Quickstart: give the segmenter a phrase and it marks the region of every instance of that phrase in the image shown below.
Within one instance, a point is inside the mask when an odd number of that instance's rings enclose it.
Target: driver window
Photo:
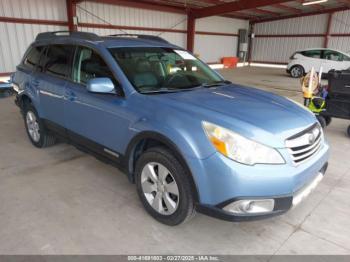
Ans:
[[[77,51],[75,55],[73,73],[73,81],[84,85],[91,79],[101,77],[105,77],[109,78],[116,84],[114,77],[107,65],[98,53],[93,50],[89,48],[83,47],[78,47]]]
[[[348,56],[343,55],[343,61],[350,61],[350,57]]]
[[[335,51],[327,50],[325,51],[324,52],[324,57],[326,60],[337,61],[342,61],[343,55]]]

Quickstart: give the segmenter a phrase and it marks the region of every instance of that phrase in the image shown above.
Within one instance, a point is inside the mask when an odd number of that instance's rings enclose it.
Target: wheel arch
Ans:
[[[301,67],[303,71],[303,75],[305,75],[305,67],[303,65],[299,64],[294,64],[290,69],[291,72],[293,68],[297,67]]]
[[[32,103],[32,98],[28,95],[26,93],[22,93],[17,96],[18,105],[20,108],[23,114],[24,107],[26,104],[31,103]]]
[[[304,70],[304,66],[298,63],[296,64],[295,64],[292,66],[290,67],[293,68],[297,66],[302,67]]]
[[[190,177],[191,184],[194,194],[195,201],[199,201],[199,192],[197,186],[195,182],[190,168],[177,145],[165,136],[159,133],[152,131],[145,131],[140,133],[133,138],[128,145],[125,156],[125,164],[127,171],[129,179],[132,183],[135,183],[135,179],[134,175],[135,165],[137,160],[143,152],[150,148],[158,146],[162,146],[166,148],[172,152],[176,158],[183,166],[189,175]]]

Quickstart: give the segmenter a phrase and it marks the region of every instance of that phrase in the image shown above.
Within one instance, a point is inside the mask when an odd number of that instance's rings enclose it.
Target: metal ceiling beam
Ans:
[[[216,5],[220,4],[225,3],[224,1],[220,0],[198,0],[199,2],[203,2],[204,3]]]
[[[304,12],[299,14],[287,15],[278,17],[268,18],[258,19],[251,21],[254,23],[259,23],[273,21],[285,19],[292,18],[307,16],[316,15],[320,14],[331,13],[340,11],[349,10],[350,8],[350,7],[343,6],[343,7],[332,8],[320,10],[311,11],[309,12]]]
[[[250,9],[249,11],[253,11],[252,12],[265,15],[278,16],[281,14],[279,13],[267,10],[255,8],[254,9]]]
[[[337,0],[338,3],[345,4],[346,6],[350,6],[350,0]]]
[[[185,14],[188,11],[184,8],[178,7],[162,4],[148,3],[141,1],[137,1],[117,0],[78,0],[77,3],[86,1],[91,2],[102,3],[106,4],[117,5],[136,8],[158,11],[168,12]]]
[[[253,15],[242,13],[234,12],[236,13],[221,15],[221,17],[224,17],[238,19],[249,20],[255,18],[255,16]]]
[[[232,12],[234,12],[251,9],[262,7],[270,5],[282,3],[290,1],[291,0],[236,0],[238,1],[224,3],[219,5],[203,8],[196,10],[193,11],[194,16],[197,18],[201,18],[211,16],[220,15]]]
[[[273,5],[273,7],[278,8],[282,10],[283,10],[294,13],[298,13],[302,12],[302,10],[297,8],[282,4],[277,4]]]

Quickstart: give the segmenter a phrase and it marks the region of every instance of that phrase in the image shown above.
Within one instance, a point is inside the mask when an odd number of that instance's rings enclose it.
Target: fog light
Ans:
[[[250,200],[239,200],[232,203],[228,205],[223,208],[224,210],[232,213],[241,214],[258,214],[272,212],[274,208],[274,199],[254,199]]]

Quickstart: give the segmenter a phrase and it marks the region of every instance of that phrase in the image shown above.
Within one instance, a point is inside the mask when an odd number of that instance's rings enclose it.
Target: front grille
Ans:
[[[317,123],[311,127],[298,134],[293,136],[286,140],[285,144],[288,150],[291,155],[292,159],[295,164],[300,164],[310,159],[313,155],[317,153],[321,146],[323,142],[323,134],[322,129]]]

